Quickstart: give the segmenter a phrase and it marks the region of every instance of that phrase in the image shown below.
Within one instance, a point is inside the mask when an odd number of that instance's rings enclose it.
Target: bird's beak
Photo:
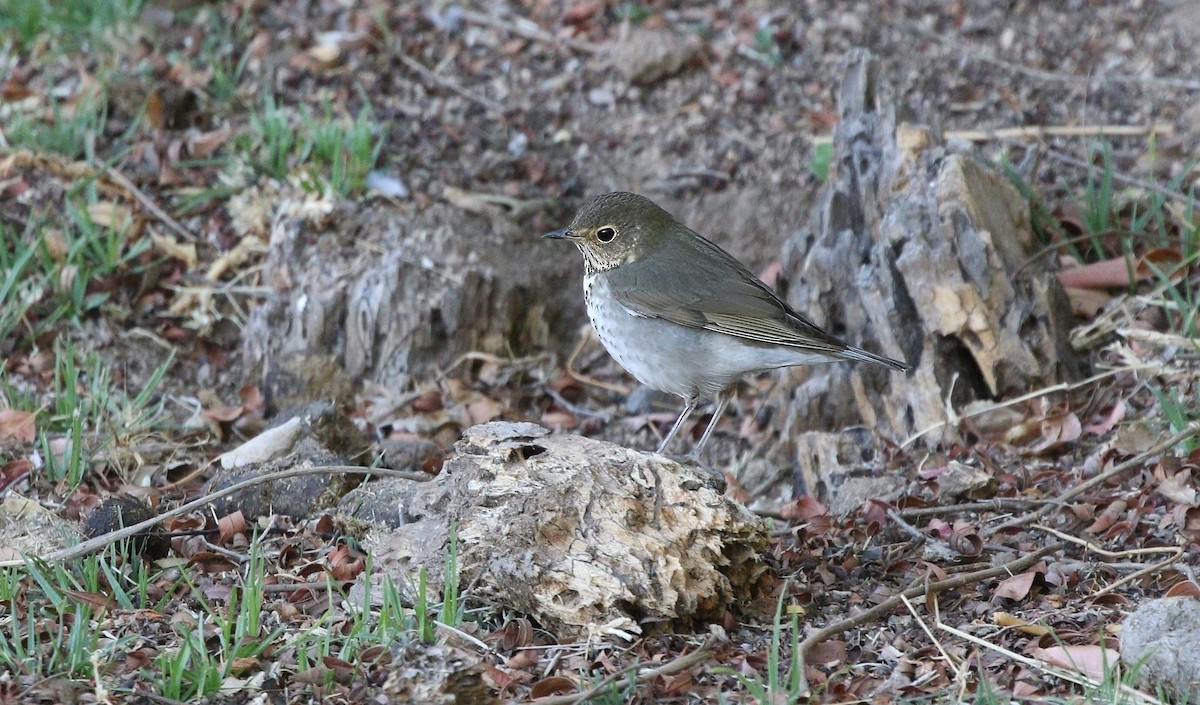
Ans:
[[[580,240],[579,236],[575,235],[567,228],[561,229],[546,233],[542,237],[545,239],[553,239]]]

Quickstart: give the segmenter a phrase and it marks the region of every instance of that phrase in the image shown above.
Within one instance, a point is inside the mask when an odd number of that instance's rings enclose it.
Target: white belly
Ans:
[[[633,315],[608,296],[606,278],[601,274],[585,276],[585,298],[588,314],[599,338],[611,356],[640,382],[652,388],[688,399],[707,399],[725,389],[746,373],[788,366],[829,361],[794,348],[760,345],[717,332],[683,326],[661,319]]]

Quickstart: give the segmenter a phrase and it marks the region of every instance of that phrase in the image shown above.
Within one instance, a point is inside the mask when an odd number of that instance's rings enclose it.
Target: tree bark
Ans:
[[[345,204],[328,214],[288,205],[279,206],[270,237],[266,282],[274,293],[253,312],[243,338],[248,377],[257,378],[275,408],[322,398],[350,401],[365,381],[392,392],[402,392],[450,367],[466,352],[483,352],[508,357],[550,350],[561,353],[570,349],[583,315],[575,298],[560,294],[567,286],[574,293],[579,269],[571,251],[550,258],[538,224],[516,223],[500,215],[484,217],[447,204],[435,204],[419,211]]]
[[[948,149],[931,129],[895,124],[892,90],[869,53],[852,53],[841,89],[831,177],[810,231],[784,244],[782,270],[793,279],[787,299],[798,310],[853,345],[907,361],[912,370],[901,374],[870,364],[840,364],[795,370],[779,385],[775,399],[786,410],[781,443],[771,451],[791,457],[790,467],[802,466],[791,454],[795,448],[813,445],[796,439],[812,430],[836,431],[860,423],[899,443],[951,419],[950,411],[980,400],[997,400],[1078,376],[1078,362],[1067,338],[1073,319],[1063,291],[1045,263],[1027,263],[1035,244],[1026,202],[1007,179],[973,157]],[[797,477],[778,485],[785,494],[793,487],[836,486],[828,477]],[[928,445],[958,439],[958,428],[951,424],[921,437]]]

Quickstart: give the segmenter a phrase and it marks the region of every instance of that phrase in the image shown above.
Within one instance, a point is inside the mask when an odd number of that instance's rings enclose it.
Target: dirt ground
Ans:
[[[106,452],[76,488],[23,474],[17,462],[34,456],[34,441],[15,435],[0,445],[1,481],[77,520],[109,493],[137,494],[166,508],[196,495],[217,456],[270,424],[262,392],[243,367],[242,330],[269,287],[266,236],[280,200],[409,214],[450,207],[531,238],[565,224],[587,196],[616,189],[643,193],[759,271],[770,271],[784,241],[809,233],[821,183],[820,149],[838,121],[834,100],[844,55],[859,46],[876,54],[894,88],[898,118],[933,127],[988,161],[1012,164],[1046,212],[1070,234],[1082,229],[1104,142],[1117,176],[1111,234],[1092,239],[1095,260],[1122,253],[1119,233],[1160,188],[1186,198],[1200,182],[1200,2],[813,2],[616,3],[598,0],[480,4],[313,0],[149,1],[130,26],[98,45],[60,50],[52,40],[0,43],[0,116],[0,221],[9,255],[43,223],[57,224],[86,160],[118,171],[84,195],[130,209],[185,250],[162,245],[86,285],[107,302],[44,330],[32,325],[51,308],[31,308],[29,323],[3,342],[6,408],[27,397],[52,410],[64,395],[51,381],[61,339],[109,361],[115,387],[139,390],[166,359],[174,360],[154,395],[165,405],[159,427],[133,438],[116,425],[95,431]],[[771,669],[771,628],[781,593],[800,618],[800,635],[883,602],[908,587],[1031,554],[1056,539],[1025,526],[984,533],[1003,520],[1003,501],[1053,496],[1150,448],[1169,425],[1153,388],[1172,389],[1195,419],[1195,346],[1120,348],[1121,362],[1174,361],[1168,373],[1122,376],[1022,409],[1030,437],[988,436],[972,447],[943,447],[924,455],[896,449],[887,462],[908,482],[901,501],[837,517],[804,500],[780,509],[759,590],[706,634],[654,634],[629,645],[562,644],[545,630],[511,640],[529,621],[482,604],[467,641],[442,643],[478,661],[487,696],[525,703],[535,694],[578,693],[616,673],[615,684],[590,696],[609,702],[788,702],[755,692]],[[1121,618],[1141,601],[1194,581],[1200,525],[1195,497],[1197,450],[1187,457],[1152,457],[1065,507],[1067,530],[1109,550],[1186,548],[1174,565],[1101,592],[1141,566],[1097,561],[1089,546],[1069,542],[1020,575],[959,586],[908,610],[902,607],[821,642],[807,659],[806,678],[821,702],[972,699],[985,683],[1008,699],[1072,698],[1085,690],[996,650],[925,628],[933,616],[1026,657],[1055,647],[1115,650]],[[417,470],[436,472],[466,425],[491,419],[528,420],[650,449],[668,412],[625,402],[631,381],[592,342],[576,362],[600,387],[568,381],[563,368],[585,322],[577,252],[547,243],[544,291],[569,322],[535,361],[479,360],[385,396],[405,404],[379,424],[382,391],[357,390],[352,407],[365,437],[411,444]],[[312,195],[296,175],[274,180],[263,166],[263,95],[292,110],[354,118],[367,109],[383,140],[374,169],[402,188],[388,196],[370,187],[342,197]],[[324,662],[333,682],[288,682],[277,670],[296,673],[297,655],[283,647],[258,659],[271,702],[365,701],[398,693],[383,661]],[[97,93],[107,100],[106,122],[81,154],[57,155],[16,143],[15,114],[51,119],[55,100],[72,106]],[[178,646],[166,626],[188,601],[150,615],[144,643],[106,670],[105,683],[131,701],[154,701],[155,656]],[[945,516],[921,509],[949,503],[936,479],[948,468],[968,465],[991,471],[996,508]],[[0,701],[94,701],[87,679],[42,672],[0,677]],[[726,458],[741,452],[769,377],[752,382],[714,442]],[[175,539],[187,573],[203,588],[227,584],[209,550]],[[638,680],[623,671],[633,665],[670,663],[706,643],[711,659]],[[288,544],[327,557],[334,545],[298,516]],[[980,545],[944,561],[925,553],[929,537]],[[1150,330],[1169,330],[1183,305],[1145,323]],[[249,689],[211,696],[210,702],[253,702]],[[1036,128],[1078,128],[1078,135],[1037,135]],[[10,595],[0,616],[26,610]],[[266,571],[284,572],[281,548]],[[110,617],[123,630],[137,621],[125,615]],[[429,654],[431,674],[449,667]],[[1135,255],[1160,245],[1134,241]]]

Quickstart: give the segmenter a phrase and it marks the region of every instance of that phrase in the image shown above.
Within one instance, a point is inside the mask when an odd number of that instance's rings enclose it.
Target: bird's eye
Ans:
[[[614,228],[610,227],[604,227],[597,230],[596,235],[597,239],[606,243],[612,241],[617,234]]]

